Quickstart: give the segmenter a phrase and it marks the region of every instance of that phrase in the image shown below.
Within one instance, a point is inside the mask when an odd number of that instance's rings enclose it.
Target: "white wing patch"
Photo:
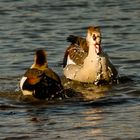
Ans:
[[[22,91],[23,89],[23,85],[25,81],[27,78],[28,77],[22,77],[20,83],[20,87]]]
[[[21,81],[20,82],[20,88],[24,96],[25,95],[32,95],[33,91],[23,90],[23,85],[25,81],[27,78],[28,77],[22,77]]]
[[[68,54],[67,61],[67,65],[72,64],[77,64],[75,63],[74,62],[69,56]]]

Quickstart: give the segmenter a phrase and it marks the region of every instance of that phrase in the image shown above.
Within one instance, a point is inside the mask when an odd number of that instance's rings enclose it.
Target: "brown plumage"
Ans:
[[[20,85],[20,87],[23,93],[23,95],[32,95],[37,98],[42,99],[46,99],[46,98],[50,100],[50,99],[61,98],[61,99],[64,98],[63,85],[62,87],[61,81],[59,77],[53,70],[48,67],[46,56],[46,51],[44,50],[37,50],[35,54],[34,63],[25,73],[21,80]]]
[[[67,41],[71,43],[69,47],[66,49],[65,54],[63,60],[63,67],[65,67],[67,63],[67,60],[68,56],[71,58],[69,59],[73,59],[71,60],[78,65],[82,65],[84,63],[84,59],[87,57],[89,48],[88,44],[85,38],[79,36],[71,35],[68,38],[67,36]],[[93,28],[92,26],[89,26],[89,30],[93,31],[92,32],[94,31],[99,32],[100,36],[101,39],[101,35],[100,28],[98,26]]]
[[[101,43],[101,32],[99,27],[88,26],[87,34],[86,39],[77,36],[71,35],[67,38],[67,41],[71,42],[70,46],[66,49],[63,61],[64,73],[65,77],[70,79],[82,82],[94,83],[95,81],[100,80],[110,81],[115,78],[117,77],[118,73],[116,69],[110,61],[108,55],[102,50]]]

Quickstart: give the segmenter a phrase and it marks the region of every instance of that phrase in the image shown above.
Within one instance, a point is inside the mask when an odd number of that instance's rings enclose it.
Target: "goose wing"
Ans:
[[[70,42],[72,43],[70,44],[74,44],[80,47],[86,52],[88,52],[88,46],[85,38],[84,38],[77,36],[71,35],[67,37],[67,41]]]
[[[82,65],[84,61],[85,57],[86,58],[88,54],[88,46],[86,40],[84,38],[72,35],[70,35],[67,39],[68,42],[71,42],[70,46],[66,49],[63,61],[63,66],[64,68],[67,64],[68,57],[77,65]]]
[[[44,76],[50,77],[49,78],[54,80],[58,82],[60,82],[61,81],[59,77],[52,69],[48,68],[47,68],[44,70],[39,70],[35,68],[30,68],[32,69],[28,69],[25,73],[24,76],[28,78],[26,79],[30,79],[28,80],[30,84],[33,84],[32,82],[31,78],[32,79],[36,80],[36,83],[34,83],[35,84],[40,81],[43,77]]]

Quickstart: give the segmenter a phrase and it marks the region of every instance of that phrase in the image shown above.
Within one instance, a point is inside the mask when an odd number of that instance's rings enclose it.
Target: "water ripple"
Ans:
[[[0,105],[1,113],[0,118],[1,134],[0,139],[40,139],[45,140],[47,135],[47,139],[65,139],[69,140],[74,139],[100,139],[133,139],[139,138],[139,122],[140,82],[139,63],[140,57],[139,53],[140,49],[139,45],[140,43],[139,36],[140,32],[139,5],[140,5],[139,0],[120,0],[116,1],[110,0],[106,1],[106,0],[95,1],[91,0],[66,0],[62,2],[54,0],[49,1],[43,0],[1,0],[0,3],[0,82]],[[76,92],[88,97],[89,100],[84,101],[76,97],[72,99],[59,103],[52,103],[48,104],[43,102],[39,102],[28,100],[22,100],[18,97],[21,93],[17,91],[20,78],[26,69],[32,65],[34,57],[34,50],[38,48],[44,48],[47,50],[49,66],[57,72],[60,76],[63,75],[62,70],[62,61],[65,50],[69,43],[65,39],[71,34],[79,35],[85,37],[86,35],[86,30],[88,25],[97,25],[101,27],[102,35],[102,46],[107,53],[118,70],[121,76],[126,76],[133,81],[121,83],[117,85],[98,87],[92,85],[88,85],[71,84],[67,83],[66,87],[73,88]]]

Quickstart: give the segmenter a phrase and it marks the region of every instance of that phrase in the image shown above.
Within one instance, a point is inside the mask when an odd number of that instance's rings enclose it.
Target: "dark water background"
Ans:
[[[115,140],[124,140],[140,139],[140,1],[138,0],[65,0],[61,1],[57,0],[0,0],[0,139],[9,140],[23,139],[40,140],[56,139],[69,140],[106,140],[110,139]],[[66,37],[70,34],[74,34],[84,36],[86,35],[86,28],[90,25],[100,25],[102,32],[102,45],[109,55],[111,59],[118,69],[121,76],[126,76],[132,79],[134,81],[131,81],[107,87],[90,87],[86,86],[82,87],[78,85],[74,85],[79,91],[89,95],[89,99],[93,94],[94,100],[86,101],[73,100],[68,102],[54,103],[48,105],[44,102],[40,104],[20,101],[19,97],[18,84],[20,78],[26,69],[33,63],[34,51],[37,48],[44,48],[47,50],[49,66],[55,70],[62,77],[62,66],[61,64],[64,52],[68,44],[66,41]]]

